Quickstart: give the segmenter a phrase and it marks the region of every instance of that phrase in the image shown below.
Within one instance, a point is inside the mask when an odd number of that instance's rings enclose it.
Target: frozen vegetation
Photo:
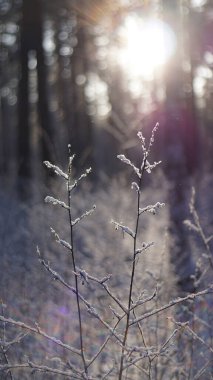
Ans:
[[[208,211],[212,198],[212,176],[206,176],[195,195],[194,189],[189,199],[188,218],[184,225],[195,268],[193,275],[193,291],[187,292],[177,286],[178,276],[175,270],[176,258],[171,256],[175,250],[175,236],[171,236],[168,197],[170,185],[161,171],[158,161],[153,164],[150,155],[157,127],[153,129],[150,140],[146,142],[140,132],[138,138],[141,149],[141,163],[138,167],[122,154],[117,157],[129,168],[126,179],[109,180],[97,187],[89,180],[90,168],[77,179],[73,178],[72,167],[73,155],[69,152],[68,172],[64,172],[57,166],[45,161],[47,168],[57,174],[57,178],[53,180],[51,194],[46,194],[45,203],[36,198],[23,205],[9,194],[2,194],[0,226],[1,236],[1,258],[0,373],[0,379],[114,379],[200,379],[207,380],[212,378],[213,336],[212,324],[213,297],[213,260],[211,248],[212,240],[212,214]],[[147,175],[151,177],[145,185]]]

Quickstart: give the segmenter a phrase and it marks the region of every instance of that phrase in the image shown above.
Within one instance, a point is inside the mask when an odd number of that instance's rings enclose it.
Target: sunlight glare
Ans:
[[[206,4],[206,0],[191,0],[191,6],[196,8],[197,7],[201,7]]]
[[[136,16],[128,16],[121,27],[120,32],[120,37],[122,42],[122,46],[117,53],[117,58],[119,62],[124,68],[130,76],[141,77],[148,80],[152,80],[155,71],[166,63],[175,51],[176,41],[174,33],[167,24],[160,20],[156,19],[145,21]]]

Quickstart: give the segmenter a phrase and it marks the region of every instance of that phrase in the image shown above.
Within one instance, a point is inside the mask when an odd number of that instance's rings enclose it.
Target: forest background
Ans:
[[[36,243],[49,252],[53,247],[47,241],[45,229],[55,217],[43,205],[42,200],[51,187],[56,194],[59,186],[44,167],[43,161],[49,160],[66,168],[69,143],[77,157],[73,163],[76,176],[87,167],[92,166],[91,180],[81,191],[88,203],[94,194],[102,209],[101,226],[112,217],[112,212],[122,206],[128,215],[132,200],[125,191],[125,178],[130,174],[117,159],[117,154],[123,153],[137,164],[140,160],[137,133],[140,129],[148,139],[155,125],[160,123],[152,151],[154,161],[163,161],[153,180],[148,177],[145,181],[144,200],[150,202],[161,200],[167,204],[157,230],[155,222],[146,224],[145,233],[159,239],[167,227],[169,235],[167,263],[172,263],[171,276],[177,276],[178,292],[194,291],[193,280],[201,250],[200,245],[189,236],[183,221],[188,218],[191,186],[195,187],[197,195],[197,205],[203,219],[207,234],[211,234],[213,221],[212,205],[213,127],[213,4],[211,0],[51,0],[0,0],[0,188],[1,232],[1,301],[8,305],[9,314],[45,320],[41,313],[45,308],[44,315],[57,314],[53,300],[38,309],[36,304],[29,306],[36,293],[27,291],[33,272],[36,280],[42,276],[34,254]],[[88,228],[102,245],[102,256],[108,250],[107,245],[115,239],[98,233],[92,221]],[[89,257],[95,249],[88,238],[84,240],[80,234],[77,244],[84,257]],[[43,278],[37,291],[41,293],[44,286],[49,286]],[[50,330],[58,317],[50,317]],[[110,261],[106,260],[106,267],[110,272]],[[64,225],[60,217],[56,223]]]

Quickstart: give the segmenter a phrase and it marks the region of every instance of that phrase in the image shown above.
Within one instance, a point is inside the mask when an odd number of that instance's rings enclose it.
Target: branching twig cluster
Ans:
[[[77,326],[72,327],[77,329],[79,338],[75,345],[70,345],[43,331],[39,324],[31,325],[6,317],[2,311],[0,318],[3,333],[0,342],[0,347],[2,354],[2,361],[0,365],[0,373],[7,373],[11,380],[15,379],[16,370],[29,370],[33,373],[47,374],[52,375],[54,379],[62,377],[72,379],[82,379],[86,380],[99,379],[158,379],[158,362],[163,374],[171,361],[174,372],[181,374],[178,368],[177,340],[183,335],[187,334],[197,341],[213,354],[213,347],[194,331],[189,322],[181,322],[176,320],[173,311],[178,305],[201,298],[213,293],[212,285],[195,293],[173,299],[169,302],[161,302],[159,281],[148,293],[143,292],[137,293],[140,286],[136,285],[136,273],[138,262],[149,249],[153,246],[154,242],[145,242],[141,240],[140,223],[144,213],[155,214],[163,207],[165,203],[157,203],[142,207],[141,202],[143,180],[145,173],[150,173],[159,163],[150,164],[149,159],[158,125],[156,125],[147,146],[142,133],[138,133],[142,154],[141,163],[138,168],[124,154],[117,157],[133,169],[137,180],[130,185],[135,192],[134,226],[128,226],[121,222],[112,220],[116,230],[120,230],[132,241],[132,250],[129,276],[126,280],[128,291],[125,298],[117,294],[116,290],[110,284],[111,274],[101,274],[100,279],[79,266],[78,257],[78,248],[75,242],[75,235],[78,224],[93,213],[95,206],[74,219],[73,214],[74,190],[78,187],[79,183],[89,175],[92,169],[88,169],[77,179],[72,179],[72,163],[74,158],[69,145],[69,158],[67,174],[63,172],[58,166],[45,162],[48,169],[52,170],[65,181],[67,192],[67,201],[63,201],[51,196],[46,196],[45,201],[53,205],[62,207],[68,214],[70,236],[69,241],[62,239],[59,233],[50,228],[55,240],[69,252],[72,269],[72,277],[68,281],[45,258],[37,247],[39,261],[52,278],[75,297],[77,313]],[[5,331],[9,326],[13,326],[18,330],[24,330],[28,334],[39,336],[69,353],[70,357],[69,361],[60,360],[58,366],[54,367],[31,360],[20,362],[10,361],[8,355],[10,347],[24,339],[26,334],[21,333],[11,341],[7,341]],[[200,224],[199,218],[194,206],[194,198],[192,198],[190,209],[194,222],[186,222],[188,226],[199,233],[206,248],[209,264],[213,268],[209,244],[211,237],[206,238]],[[104,338],[97,340],[95,351],[86,345],[87,325],[88,315],[94,323],[94,331],[104,329]],[[90,300],[91,285],[102,290],[106,301],[103,309],[96,299]],[[196,375],[197,380],[200,375],[206,371],[209,363],[205,363]],[[164,324],[164,334],[161,334],[162,320]],[[147,334],[146,324],[149,326]],[[170,310],[170,315],[165,314]],[[158,316],[163,316],[161,321]]]

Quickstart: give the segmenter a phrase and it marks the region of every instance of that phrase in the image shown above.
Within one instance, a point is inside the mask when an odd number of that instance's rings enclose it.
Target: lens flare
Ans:
[[[137,16],[127,16],[119,31],[119,35],[122,46],[117,50],[117,60],[132,77],[142,77],[148,80],[152,80],[155,71],[166,63],[175,51],[176,45],[176,40],[175,35],[171,28],[167,24],[160,20],[156,19],[144,21]]]

